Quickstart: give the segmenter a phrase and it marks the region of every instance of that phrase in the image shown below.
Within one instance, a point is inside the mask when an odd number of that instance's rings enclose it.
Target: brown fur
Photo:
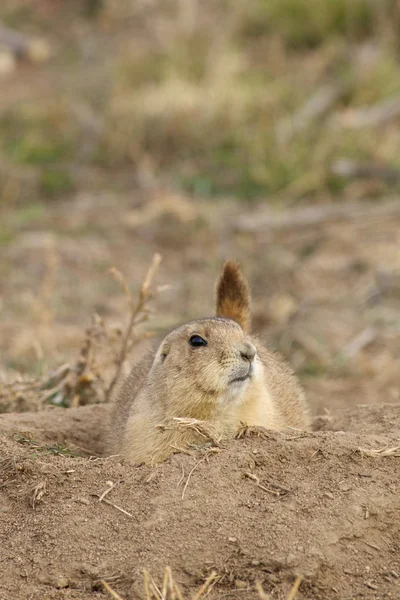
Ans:
[[[243,331],[247,332],[250,328],[251,316],[251,301],[250,290],[247,282],[240,271],[238,264],[231,261],[227,261],[224,266],[217,284],[217,300],[216,315],[234,320],[242,327]]]
[[[217,317],[193,321],[174,330],[163,340],[158,348],[147,354],[132,370],[117,397],[113,407],[110,426],[109,449],[111,453],[122,453],[127,459],[137,462],[160,462],[174,452],[194,443],[204,443],[204,437],[192,428],[180,426],[176,418],[195,419],[204,422],[217,438],[232,438],[244,423],[250,426],[262,426],[272,429],[296,428],[307,429],[310,423],[309,410],[300,386],[291,370],[279,356],[264,348],[256,338],[250,337],[245,333],[250,321],[250,293],[247,283],[234,263],[228,262],[224,267],[217,286]],[[202,336],[208,345],[194,348],[189,342],[192,335]]]

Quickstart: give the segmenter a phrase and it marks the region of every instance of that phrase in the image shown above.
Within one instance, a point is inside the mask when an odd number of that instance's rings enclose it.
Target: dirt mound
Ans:
[[[63,446],[67,445],[79,447],[79,454],[100,455],[104,448],[105,429],[104,425],[107,421],[109,406],[102,404],[98,404],[76,408],[66,409],[53,407],[34,413],[12,413],[0,414],[0,431],[8,433],[18,432],[23,438],[25,433],[28,438],[45,443],[47,442]]]
[[[367,433],[332,431],[252,434],[215,451],[178,454],[158,467],[124,465],[120,457],[83,459],[57,443],[71,441],[98,448],[102,406],[93,406],[75,410],[51,411],[28,415],[5,415],[1,416],[0,525],[0,599],[95,599],[107,593],[100,580],[105,580],[123,599],[145,597],[142,569],[147,569],[160,587],[165,567],[169,566],[185,598],[192,596],[214,569],[216,576],[209,589],[211,598],[257,598],[256,581],[260,582],[271,599],[287,599],[298,574],[303,578],[295,599],[400,598],[400,464],[399,455],[400,407],[361,407],[358,419],[354,408],[332,418],[335,430],[366,421]],[[85,421],[93,439],[81,437]],[[389,423],[386,432],[382,425],[372,434],[373,423]],[[30,436],[11,432],[31,430]],[[98,498],[108,489],[103,501]]]

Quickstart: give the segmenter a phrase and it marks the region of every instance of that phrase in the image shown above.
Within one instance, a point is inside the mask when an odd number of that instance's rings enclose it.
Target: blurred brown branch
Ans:
[[[282,230],[300,227],[307,227],[337,221],[349,220],[354,221],[365,219],[385,219],[400,216],[400,199],[382,201],[378,204],[371,204],[364,202],[340,203],[333,203],[325,205],[314,205],[286,211],[275,212],[269,209],[262,208],[251,215],[244,215],[232,220],[232,226],[234,230],[244,232],[258,231],[264,229]]]

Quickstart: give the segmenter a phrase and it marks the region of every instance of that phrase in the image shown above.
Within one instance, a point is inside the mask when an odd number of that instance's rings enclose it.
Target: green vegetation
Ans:
[[[33,189],[29,191],[29,202],[74,194],[73,166],[83,167],[82,185],[90,191],[95,171],[97,185],[106,190],[146,168],[156,178],[167,179],[173,186],[193,194],[214,198],[228,196],[243,199],[268,199],[272,202],[343,196],[350,181],[331,172],[336,159],[360,159],[398,168],[400,135],[390,119],[359,126],[356,113],[400,95],[397,24],[400,19],[400,9],[394,0],[375,2],[357,0],[256,0],[250,3],[232,1],[196,3],[188,1],[184,6],[178,2],[156,2],[146,12],[134,3],[102,2],[90,18],[77,8],[65,8],[65,19],[84,21],[88,48],[95,38],[100,28],[107,43],[95,45],[89,63],[76,29],[65,31],[51,65],[52,94],[43,95],[40,104],[24,100],[0,116],[0,157],[19,169],[21,177],[28,171],[35,174]],[[40,28],[40,17],[6,1],[0,17],[14,26],[28,27],[30,21]],[[318,105],[319,93],[328,86],[337,91],[322,110]],[[51,24],[43,11],[42,29],[48,31]],[[125,23],[140,23],[135,36]],[[112,43],[118,30],[118,46]],[[26,201],[22,192],[17,201]]]
[[[24,436],[19,434],[14,434],[13,439],[22,445],[29,446],[31,449],[37,451],[33,454],[36,455],[39,453],[44,454],[49,454],[57,456],[82,457],[83,455],[72,449],[58,444],[43,444],[30,438]]]

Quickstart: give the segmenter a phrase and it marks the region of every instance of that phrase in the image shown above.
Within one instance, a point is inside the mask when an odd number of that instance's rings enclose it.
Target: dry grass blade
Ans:
[[[288,596],[287,600],[294,600],[295,596],[296,596],[300,586],[303,580],[303,577],[299,575],[298,575],[290,592]]]
[[[386,446],[382,448],[375,450],[367,449],[359,447],[358,450],[362,455],[373,457],[400,457],[400,446],[390,447]]]
[[[116,600],[123,600],[123,598],[116,592],[115,592],[107,582],[103,580],[100,580],[101,584],[103,585],[106,590],[111,596],[113,598]]]
[[[149,574],[147,570],[143,570],[143,579],[145,595],[146,600],[151,600],[150,582],[149,578]]]
[[[209,422],[191,418],[174,417],[173,420],[174,424],[178,427],[192,429],[204,438],[208,439],[216,445],[218,446],[221,441],[221,436],[216,428]]]
[[[148,570],[144,569],[143,572],[144,590],[146,600],[184,600],[183,596],[179,587],[173,577],[171,568],[167,566],[165,569],[164,573],[162,589],[160,590],[153,579]],[[203,584],[193,596],[191,600],[199,600],[207,594],[218,580],[218,576],[216,571],[212,571],[211,573]]]
[[[216,580],[217,576],[217,572],[216,571],[212,571],[211,573],[204,583],[198,591],[193,597],[193,600],[200,600],[200,599],[207,591],[214,580]]]
[[[198,467],[200,463],[204,461],[207,455],[204,455],[194,466],[189,473],[185,484],[183,489],[181,498],[184,499],[184,496],[190,480],[191,476],[196,468]]]
[[[107,482],[107,489],[103,492],[99,498],[99,502],[103,501],[106,495],[111,492],[111,491],[117,484],[118,483]]]
[[[137,324],[147,318],[148,311],[147,304],[151,297],[151,285],[162,259],[161,254],[155,253],[144,280],[141,286],[138,300],[136,304],[134,302],[125,279],[121,273],[114,268],[110,271],[119,282],[129,299],[131,312],[129,322],[123,337],[120,349],[116,359],[116,371],[108,387],[106,394],[106,400],[110,399],[113,390],[120,376],[122,368],[128,353],[131,347],[134,329]]]
[[[43,497],[46,492],[47,485],[47,481],[46,480],[42,480],[36,485],[32,491],[30,499],[30,503],[32,508],[35,509],[36,504],[41,501]]]
[[[258,581],[255,583],[255,587],[257,592],[260,599],[261,600],[270,600],[270,595],[265,592],[260,581]]]
[[[113,507],[121,512],[131,518],[133,518],[133,515],[121,507],[111,502],[105,498],[101,501]]]
[[[162,600],[162,593],[158,588],[149,572],[146,570],[143,571],[144,579],[144,583],[146,595],[146,600],[151,600],[151,598],[155,598],[157,600]]]
[[[183,600],[183,597],[179,587],[174,580],[172,575],[172,571],[170,567],[165,567],[164,580],[162,592],[162,600]]]
[[[115,486],[117,484],[113,484],[106,490],[101,495],[97,494],[91,494],[96,497],[97,497],[99,502],[102,502],[109,505],[123,513],[133,519],[133,515],[121,507],[113,503],[106,498],[105,499],[106,494],[110,492]]]
[[[280,491],[271,489],[266,487],[261,484],[260,483],[259,478],[255,475],[249,472],[244,472],[245,476],[255,482],[256,486],[264,491],[272,494],[276,496],[281,496],[281,495]]]

